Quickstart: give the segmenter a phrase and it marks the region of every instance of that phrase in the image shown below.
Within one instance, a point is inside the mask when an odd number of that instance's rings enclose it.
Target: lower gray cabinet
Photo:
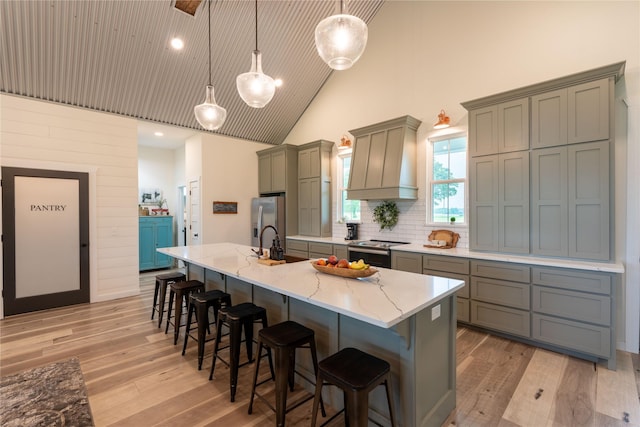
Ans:
[[[297,240],[291,239],[286,239],[286,243],[287,253],[289,255],[295,256],[303,258],[309,258],[309,246],[308,242],[304,241]]]
[[[334,244],[333,247],[333,254],[339,259],[348,259],[348,250],[347,245]]]
[[[471,316],[470,323],[480,326],[528,338],[531,336],[530,325],[530,312],[493,304],[484,303],[479,301],[471,300]]]
[[[423,255],[422,260],[423,274],[438,276],[443,276],[464,281],[465,285],[462,289],[456,292],[457,314],[457,320],[463,322],[470,323],[469,300],[470,293],[469,280],[470,263],[468,259],[456,257],[437,255]]]
[[[327,258],[333,254],[333,245],[329,243],[320,243],[312,241],[308,242],[309,252],[309,258],[313,259],[318,258]]]
[[[613,275],[609,273],[591,272],[569,269],[533,267],[532,307],[533,317],[531,338],[571,350],[609,359],[610,365],[615,364],[614,296]]]
[[[392,269],[416,273],[423,274],[422,255],[415,253],[395,251],[392,251]]]

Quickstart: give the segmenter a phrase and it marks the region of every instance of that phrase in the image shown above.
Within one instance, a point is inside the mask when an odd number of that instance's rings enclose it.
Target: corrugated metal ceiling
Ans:
[[[202,2],[194,18],[174,8],[170,0],[158,1],[69,0],[27,1],[1,0],[0,8],[0,91],[187,128],[202,130],[194,118],[193,107],[203,102],[208,78],[207,2]],[[247,107],[237,93],[235,81],[237,75],[249,71],[255,41],[254,2],[242,0],[226,1],[217,0],[212,2],[212,77],[217,102],[228,111],[227,122],[215,133],[272,144],[280,144],[330,75],[331,69],[318,57],[314,41],[314,29],[319,21],[337,12],[336,2],[304,0],[291,1],[261,0],[258,4],[258,35],[265,73],[284,82],[270,103],[263,110]],[[349,2],[349,12],[369,23],[381,6],[383,0]],[[172,50],[168,44],[175,35],[186,41],[183,51]]]

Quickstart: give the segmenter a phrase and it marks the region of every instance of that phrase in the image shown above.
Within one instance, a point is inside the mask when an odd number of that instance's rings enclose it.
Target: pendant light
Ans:
[[[226,118],[227,113],[226,109],[218,105],[215,100],[211,76],[212,72],[211,59],[211,0],[209,0],[208,9],[209,51],[209,82],[206,88],[206,95],[205,102],[194,107],[195,116],[199,124],[204,128],[211,131],[216,130],[222,126]]]
[[[364,51],[366,46],[368,35],[367,25],[359,18],[347,13],[344,6],[344,0],[340,0],[340,14],[334,15],[326,18],[319,23],[315,30],[315,39],[316,47],[320,56],[332,69],[339,70],[344,70],[350,68],[360,57]]]
[[[257,6],[257,0],[255,0],[255,49],[252,53],[252,57],[251,68],[249,72],[241,74],[236,78],[237,88],[240,96],[248,106],[255,108],[262,108],[271,101],[274,95],[276,86],[273,78],[263,73],[261,61],[261,53],[258,49],[258,29]]]

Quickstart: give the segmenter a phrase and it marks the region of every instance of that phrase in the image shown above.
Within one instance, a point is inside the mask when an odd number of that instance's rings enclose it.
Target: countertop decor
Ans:
[[[327,274],[343,277],[356,279],[358,278],[369,277],[373,275],[379,271],[374,268],[370,267],[366,269],[360,270],[345,268],[334,267],[324,266],[319,265],[314,261],[310,264],[318,271]]]
[[[392,230],[397,223],[398,222],[399,210],[395,202],[393,201],[384,201],[374,209],[373,216],[373,221],[379,224],[381,231],[386,228]]]

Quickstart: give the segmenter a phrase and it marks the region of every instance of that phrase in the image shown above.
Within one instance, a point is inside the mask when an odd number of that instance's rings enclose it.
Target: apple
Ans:
[[[348,268],[349,266],[349,262],[345,259],[340,259],[337,264],[336,266],[339,268]]]
[[[326,260],[324,259],[319,259],[316,264],[320,266],[326,266],[327,264]]]
[[[331,255],[328,259],[327,261],[329,264],[336,265],[338,263],[338,259],[335,255]]]

